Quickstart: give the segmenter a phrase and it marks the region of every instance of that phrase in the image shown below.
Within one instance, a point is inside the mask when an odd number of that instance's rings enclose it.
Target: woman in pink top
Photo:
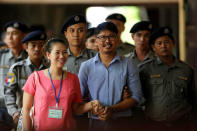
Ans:
[[[66,45],[64,41],[59,39],[52,39],[47,43],[46,48],[46,55],[50,62],[50,68],[36,72],[31,74],[23,88],[24,92],[23,99],[23,124],[24,130],[30,131],[31,130],[41,131],[44,130],[51,131],[49,130],[60,131],[66,131],[75,130],[75,122],[71,114],[81,114],[85,112],[92,111],[96,114],[98,107],[101,107],[99,101],[95,100],[91,102],[86,103],[82,103],[81,93],[80,88],[78,77],[70,72],[66,72],[63,67],[68,58],[67,49]],[[33,104],[34,104],[33,123],[32,127],[32,122],[30,116],[30,110]]]

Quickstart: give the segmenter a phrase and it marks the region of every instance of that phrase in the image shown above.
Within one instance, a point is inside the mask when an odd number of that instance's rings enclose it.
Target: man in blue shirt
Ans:
[[[85,62],[81,66],[78,74],[80,82],[81,90],[83,98],[89,97],[90,100],[98,99],[104,107],[98,107],[98,116],[90,115],[90,123],[89,130],[107,130],[105,131],[113,130],[128,129],[131,121],[131,112],[130,107],[134,106],[138,102],[139,102],[142,95],[141,88],[138,71],[137,69],[130,60],[122,56],[118,56],[116,52],[117,46],[118,46],[117,35],[118,32],[116,27],[113,23],[107,22],[99,24],[96,30],[97,41],[99,52],[96,56]],[[126,85],[132,93],[131,97],[126,99],[122,100],[122,91]],[[108,120],[104,122],[99,120]]]

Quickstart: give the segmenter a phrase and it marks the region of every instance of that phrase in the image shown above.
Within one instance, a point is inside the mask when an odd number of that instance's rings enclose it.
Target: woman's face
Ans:
[[[66,62],[68,58],[68,55],[66,45],[62,44],[64,43],[57,42],[53,44],[51,50],[50,54],[48,51],[47,53],[47,57],[50,61],[51,62],[51,66],[53,66],[59,68],[63,68],[63,67]]]

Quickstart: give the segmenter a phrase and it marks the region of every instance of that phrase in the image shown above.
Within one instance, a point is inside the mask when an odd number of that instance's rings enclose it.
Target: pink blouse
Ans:
[[[56,105],[55,93],[50,79],[44,74],[43,70],[36,72],[37,73],[36,86],[35,85],[35,74],[33,73],[30,75],[26,83],[23,88],[24,91],[34,96],[34,113],[33,117],[34,123],[34,130],[39,131],[43,130],[52,131],[52,130],[57,131],[64,131],[73,130],[75,127],[75,122],[72,116],[72,103],[82,102],[82,100],[79,82],[78,77],[74,74],[68,72],[67,78],[63,79],[62,87],[59,102],[58,106],[59,105],[63,110],[63,115],[62,119],[52,118],[48,118],[49,108],[51,107],[55,107]],[[58,95],[60,87],[61,80],[53,80],[53,83],[55,87],[56,91],[56,95]]]

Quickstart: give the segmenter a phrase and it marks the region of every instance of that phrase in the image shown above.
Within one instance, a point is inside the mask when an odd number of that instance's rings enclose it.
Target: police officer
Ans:
[[[132,61],[136,67],[137,66],[140,71],[140,65],[152,59],[153,59],[153,54],[149,47],[149,40],[152,30],[152,24],[148,21],[141,21],[137,23],[131,28],[130,33],[132,33],[131,36],[135,43],[135,47],[134,51],[126,55],[125,56],[132,60]],[[145,122],[144,108],[144,103],[145,99],[143,97],[141,100],[141,103],[137,105],[133,108],[132,107],[133,115],[133,119],[134,121],[142,123]],[[127,96],[127,95],[130,96],[131,94],[131,92],[126,87],[123,92],[123,98]]]
[[[14,123],[17,124],[20,113],[22,106],[22,99],[23,93],[22,88],[26,81],[28,77],[33,71],[38,70],[45,69],[46,67],[43,57],[44,52],[43,51],[43,47],[45,43],[46,38],[46,34],[42,31],[34,31],[27,34],[22,41],[22,43],[26,44],[26,50],[28,54],[28,58],[12,65],[11,68],[10,68],[6,78],[4,87],[5,99],[5,103],[6,103],[9,114],[13,117]]]
[[[64,35],[67,40],[69,45],[68,52],[68,59],[65,65],[65,68],[69,71],[73,73],[78,74],[81,63],[91,58],[95,55],[95,52],[92,51],[85,48],[85,39],[87,28],[87,23],[85,17],[81,15],[75,15],[68,18],[63,25],[62,29],[61,30],[62,34],[64,34]]]
[[[123,15],[118,13],[113,13],[115,14],[112,14],[107,17],[106,18],[105,20],[109,22],[111,22],[116,25],[117,29],[118,29],[118,33],[117,36],[119,45],[117,49],[117,54],[122,55],[128,54],[129,53],[133,51],[134,47],[134,46],[128,43],[124,43],[122,42],[120,36],[121,38],[121,33],[124,31],[125,27],[124,25],[126,21],[126,19]]]
[[[125,56],[131,59],[132,59],[133,63],[137,66],[141,63],[150,59],[153,58],[153,54],[149,47],[149,40],[152,30],[152,24],[148,21],[141,21],[137,23],[131,28],[130,33],[132,33],[131,36],[134,41],[135,45],[135,50],[132,52],[126,55]]]
[[[96,43],[96,37],[95,32],[96,28],[89,28],[87,31],[85,39],[85,44],[87,49],[91,49],[97,51],[98,51],[98,47]]]
[[[167,27],[161,27],[152,34],[150,38],[150,46],[155,53],[156,54],[155,58],[150,61],[143,64],[141,68],[140,75],[143,90],[146,101],[146,108],[145,112],[148,119],[153,121],[162,122],[182,121],[186,121],[190,119],[192,108],[194,104],[194,89],[195,91],[194,82],[194,70],[187,64],[177,59],[173,54],[173,50],[175,46],[175,41],[173,35],[172,37],[172,32],[171,28]]]
[[[6,43],[9,48],[8,49],[0,50],[0,111],[0,116],[6,116],[3,118],[10,118],[10,117],[7,113],[6,115],[7,111],[6,106],[4,100],[4,92],[3,94],[4,86],[4,82],[9,69],[11,65],[26,58],[27,58],[27,54],[23,48],[21,41],[23,39],[28,28],[27,27],[24,23],[17,21],[11,21],[6,24],[5,23],[4,30],[6,31],[6,35],[5,38],[7,42]],[[1,117],[1,121],[5,121],[6,120]]]

